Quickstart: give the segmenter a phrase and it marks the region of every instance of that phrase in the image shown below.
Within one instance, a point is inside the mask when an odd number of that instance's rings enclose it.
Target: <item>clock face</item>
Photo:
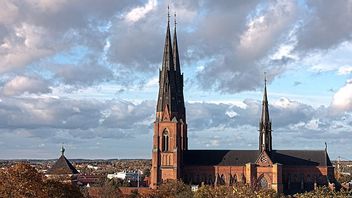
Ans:
[[[263,155],[260,157],[260,161],[264,163],[265,162],[267,162],[267,158]]]

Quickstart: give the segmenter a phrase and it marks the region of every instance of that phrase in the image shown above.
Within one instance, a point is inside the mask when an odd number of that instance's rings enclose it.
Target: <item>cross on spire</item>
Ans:
[[[62,155],[64,155],[65,149],[63,145],[62,144],[61,151]]]

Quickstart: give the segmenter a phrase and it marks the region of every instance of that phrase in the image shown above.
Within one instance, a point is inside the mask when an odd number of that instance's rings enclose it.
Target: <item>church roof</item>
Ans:
[[[184,154],[184,165],[193,166],[242,166],[248,163],[255,163],[260,153],[256,150],[186,150]],[[273,163],[279,163],[284,165],[301,166],[333,166],[325,150],[274,150],[269,154]]]
[[[75,168],[63,154],[61,156],[55,163],[51,168],[51,169],[48,170],[47,174],[78,174],[78,172]]]
[[[207,166],[217,165],[220,166],[241,166],[247,163],[255,163],[256,160],[259,154],[260,153],[256,150],[186,150],[184,154],[184,165]]]
[[[273,150],[271,153],[271,158],[274,164],[275,163],[279,163],[285,165],[309,166],[332,166],[332,164],[326,151],[324,150]]]

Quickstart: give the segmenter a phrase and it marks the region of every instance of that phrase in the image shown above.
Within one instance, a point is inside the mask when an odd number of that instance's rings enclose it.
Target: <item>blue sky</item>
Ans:
[[[68,158],[151,158],[152,124],[155,118],[155,110],[158,85],[158,71],[161,65],[163,45],[167,19],[167,5],[170,4],[172,28],[174,19],[173,13],[177,12],[177,27],[181,64],[185,79],[185,95],[189,134],[189,149],[256,149],[258,145],[258,124],[265,71],[268,78],[269,105],[273,126],[273,148],[278,149],[324,149],[324,142],[328,142],[328,149],[332,160],[340,156],[346,159],[352,159],[351,147],[352,129],[352,23],[352,0],[327,1],[261,0],[237,1],[223,0],[219,1],[205,0],[194,1],[180,0],[175,1],[143,0],[65,0],[61,1],[51,0],[2,0],[0,4],[3,10],[0,14],[0,138],[0,159],[37,158],[56,158],[60,153],[60,147],[64,143]]]

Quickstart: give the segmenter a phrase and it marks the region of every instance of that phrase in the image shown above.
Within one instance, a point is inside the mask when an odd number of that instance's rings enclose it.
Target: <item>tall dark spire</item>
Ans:
[[[264,86],[264,91],[262,105],[262,112],[261,119],[259,125],[259,150],[261,151],[266,150],[264,151],[270,152],[272,149],[272,144],[271,123],[269,115],[268,101],[267,96],[267,88],[266,84],[267,84],[266,74],[265,73]]]
[[[262,103],[262,111],[261,122],[264,123],[269,123],[270,120],[269,115],[268,103],[267,94],[267,85],[266,87],[267,81],[266,77],[265,75],[264,84],[264,91]]]
[[[181,71],[179,58],[179,54],[176,29],[177,24],[176,17],[176,13],[175,11],[174,18],[174,23],[175,27],[174,27],[173,46],[173,58],[176,74],[175,72],[176,77],[177,95],[178,114],[178,118],[182,119],[184,122],[186,119],[185,108],[184,104],[183,85],[183,74],[181,74]]]
[[[171,116],[172,112],[177,112],[176,90],[175,73],[175,72],[172,47],[171,38],[170,27],[170,23],[169,6],[168,8],[168,14],[167,27],[165,41],[163,54],[162,67],[159,76],[159,91],[157,107],[157,112],[162,112],[164,111],[167,106],[169,111],[170,112],[168,112]]]
[[[162,69],[166,68],[167,70],[174,69],[173,61],[172,57],[173,57],[171,41],[170,25],[170,21],[169,6],[168,8],[168,16],[167,27],[165,40],[164,51],[163,58],[163,62]]]

